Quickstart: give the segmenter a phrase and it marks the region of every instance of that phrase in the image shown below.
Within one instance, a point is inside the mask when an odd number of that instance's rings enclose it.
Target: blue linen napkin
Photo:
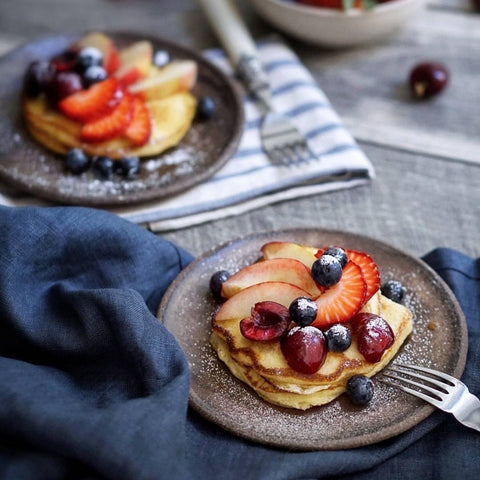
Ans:
[[[414,428],[397,437],[369,446],[345,451],[290,452],[245,441],[230,434],[188,409],[189,372],[185,357],[172,336],[154,316],[165,289],[192,257],[186,252],[150,232],[107,212],[78,207],[28,208],[0,207],[0,460],[0,480],[114,479],[119,480],[167,479],[172,480],[237,479],[248,480],[315,479],[326,478],[384,480],[431,478],[478,478],[477,456],[480,449],[480,435],[438,411]],[[423,257],[451,286],[466,315],[469,331],[469,353],[463,378],[475,394],[480,395],[480,259],[474,260],[451,249],[437,249]]]
[[[284,113],[292,119],[308,140],[312,149],[320,156],[320,160],[293,166],[274,165],[261,149],[260,130],[262,111],[252,97],[245,95],[244,102],[246,121],[243,134],[236,153],[213,177],[176,196],[129,207],[112,208],[111,211],[136,223],[148,223],[151,230],[162,231],[182,228],[238,214],[276,202],[365,184],[375,177],[374,169],[351,135],[345,128],[329,101],[310,73],[291,49],[279,37],[273,36],[258,43],[259,53],[271,80],[273,104],[279,112]],[[0,184],[0,204],[12,206],[27,205],[48,205],[44,201],[12,191]],[[233,75],[231,66],[223,51],[219,49],[204,51],[204,55],[229,74]]]

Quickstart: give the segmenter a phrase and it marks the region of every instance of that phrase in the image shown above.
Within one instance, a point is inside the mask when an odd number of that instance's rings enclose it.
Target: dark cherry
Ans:
[[[288,308],[276,302],[270,301],[263,301],[255,304],[251,311],[251,316],[241,320],[240,325],[240,330],[243,336],[251,340],[260,341],[270,341],[278,339],[283,336],[287,330],[290,323],[290,318]]]
[[[316,373],[323,364],[326,358],[327,352],[327,345],[322,331],[315,327],[311,326],[293,327],[281,340],[281,350],[289,366],[296,371],[305,374],[311,374]]]
[[[366,360],[371,363],[375,363],[380,361],[384,353],[394,342],[394,334],[390,326],[382,317],[372,313],[359,313],[352,319],[351,323],[357,338],[357,344],[359,352],[363,355]]]
[[[83,89],[83,85],[81,77],[76,72],[63,71],[56,72],[52,79],[46,87],[46,95],[50,102],[54,105],[64,98],[73,94]]]
[[[54,66],[49,61],[36,61],[31,63],[25,75],[24,82],[24,92],[28,97],[32,98],[36,97],[45,91],[46,87],[50,83],[54,76],[56,71]]]
[[[447,86],[449,79],[449,73],[446,67],[439,63],[426,62],[417,64],[411,71],[409,78],[409,84],[412,92],[415,97],[421,99],[429,98],[438,94]]]

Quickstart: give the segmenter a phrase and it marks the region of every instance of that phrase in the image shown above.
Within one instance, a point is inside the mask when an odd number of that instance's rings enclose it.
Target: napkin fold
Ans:
[[[172,480],[219,479],[265,480],[339,478],[371,479],[477,478],[476,458],[480,449],[480,435],[456,422],[453,417],[439,411],[400,436],[366,447],[342,451],[290,452],[248,442],[222,430],[188,409],[189,373],[187,362],[175,339],[154,316],[162,296],[179,271],[192,260],[191,255],[154,234],[105,211],[77,207],[25,208],[0,207],[0,389],[0,480],[114,479],[135,480],[167,478]],[[469,353],[463,378],[473,393],[480,395],[480,259],[474,260],[451,249],[438,249],[423,257],[455,291],[468,321]]]
[[[273,104],[278,111],[291,117],[321,160],[291,166],[274,165],[261,149],[260,130],[263,111],[256,101],[249,95],[244,95],[245,123],[244,130],[236,153],[213,177],[181,194],[164,199],[130,207],[115,208],[111,211],[136,223],[148,224],[151,230],[158,231],[178,229],[234,215],[277,202],[364,184],[376,176],[373,167],[350,134],[345,128],[326,96],[297,56],[278,36],[258,41],[259,54],[271,81]],[[46,205],[47,203],[7,189],[0,185],[0,205]],[[230,75],[233,75],[232,67],[221,49],[212,49],[204,52],[205,56]]]

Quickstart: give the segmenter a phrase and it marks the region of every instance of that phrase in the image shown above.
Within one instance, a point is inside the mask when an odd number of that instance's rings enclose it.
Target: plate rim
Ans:
[[[159,44],[170,50],[176,50],[186,57],[195,59],[199,65],[199,72],[202,65],[208,69],[228,87],[228,91],[234,105],[236,113],[233,117],[234,128],[230,129],[232,133],[228,143],[222,150],[216,161],[200,172],[167,186],[161,186],[145,191],[131,194],[127,191],[121,194],[101,197],[91,197],[80,194],[71,193],[65,194],[60,191],[51,189],[42,185],[30,185],[21,179],[15,178],[5,168],[0,168],[0,180],[6,184],[34,196],[60,204],[96,207],[123,207],[131,205],[138,205],[169,198],[201,183],[210,178],[226,164],[236,151],[242,137],[245,121],[244,103],[241,94],[240,88],[228,74],[202,54],[202,50],[178,43],[151,33],[140,33],[132,29],[89,29],[89,30],[38,36],[34,39],[22,43],[0,57],[0,68],[19,55],[22,51],[40,42],[51,42],[57,40],[72,42],[89,33],[98,31],[114,38],[127,38],[133,41],[148,40],[154,44]],[[45,154],[59,158],[59,155],[32,139],[36,150],[41,155]],[[23,134],[31,137],[24,123],[23,117],[19,109],[19,123]],[[157,159],[165,152],[145,158],[146,160]]]
[[[219,244],[195,258],[191,263],[180,272],[167,289],[163,296],[156,314],[157,319],[164,325],[164,314],[167,309],[170,298],[186,276],[200,264],[207,259],[225,249],[231,248],[238,243],[244,243],[274,236],[304,234],[317,234],[342,235],[378,244],[383,248],[390,249],[414,262],[438,282],[458,316],[461,332],[460,349],[454,371],[449,373],[456,377],[460,378],[465,368],[468,350],[468,328],[463,311],[457,299],[451,289],[435,270],[420,258],[415,256],[403,249],[373,237],[352,231],[337,229],[300,227],[264,231],[238,237]],[[367,434],[351,442],[344,440],[334,441],[328,446],[319,446],[312,442],[308,444],[283,438],[278,441],[272,441],[261,438],[258,433],[248,429],[240,430],[234,426],[222,421],[209,410],[202,407],[201,402],[197,401],[197,395],[190,385],[189,404],[195,411],[208,420],[225,430],[243,439],[267,446],[295,451],[323,451],[362,447],[380,442],[395,437],[408,431],[423,421],[438,409],[426,403],[416,410],[416,417],[406,418],[402,423],[402,429],[391,427],[383,430],[384,435],[379,438],[377,432]],[[228,374],[232,375],[224,364],[219,360],[222,368]],[[300,415],[308,415],[310,410],[294,412]],[[248,387],[235,377],[234,380],[247,389]],[[271,405],[273,409],[282,410],[282,407]],[[260,402],[269,403],[259,397]]]

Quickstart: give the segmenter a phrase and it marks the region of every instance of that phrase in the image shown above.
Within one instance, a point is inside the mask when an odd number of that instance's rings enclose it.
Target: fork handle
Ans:
[[[242,79],[248,90],[252,93],[269,108],[271,107],[270,100],[270,88],[268,78],[264,70],[260,61],[255,43],[244,22],[241,17],[239,12],[232,0],[197,0],[202,8],[213,29],[220,40],[232,62],[235,69]]]

